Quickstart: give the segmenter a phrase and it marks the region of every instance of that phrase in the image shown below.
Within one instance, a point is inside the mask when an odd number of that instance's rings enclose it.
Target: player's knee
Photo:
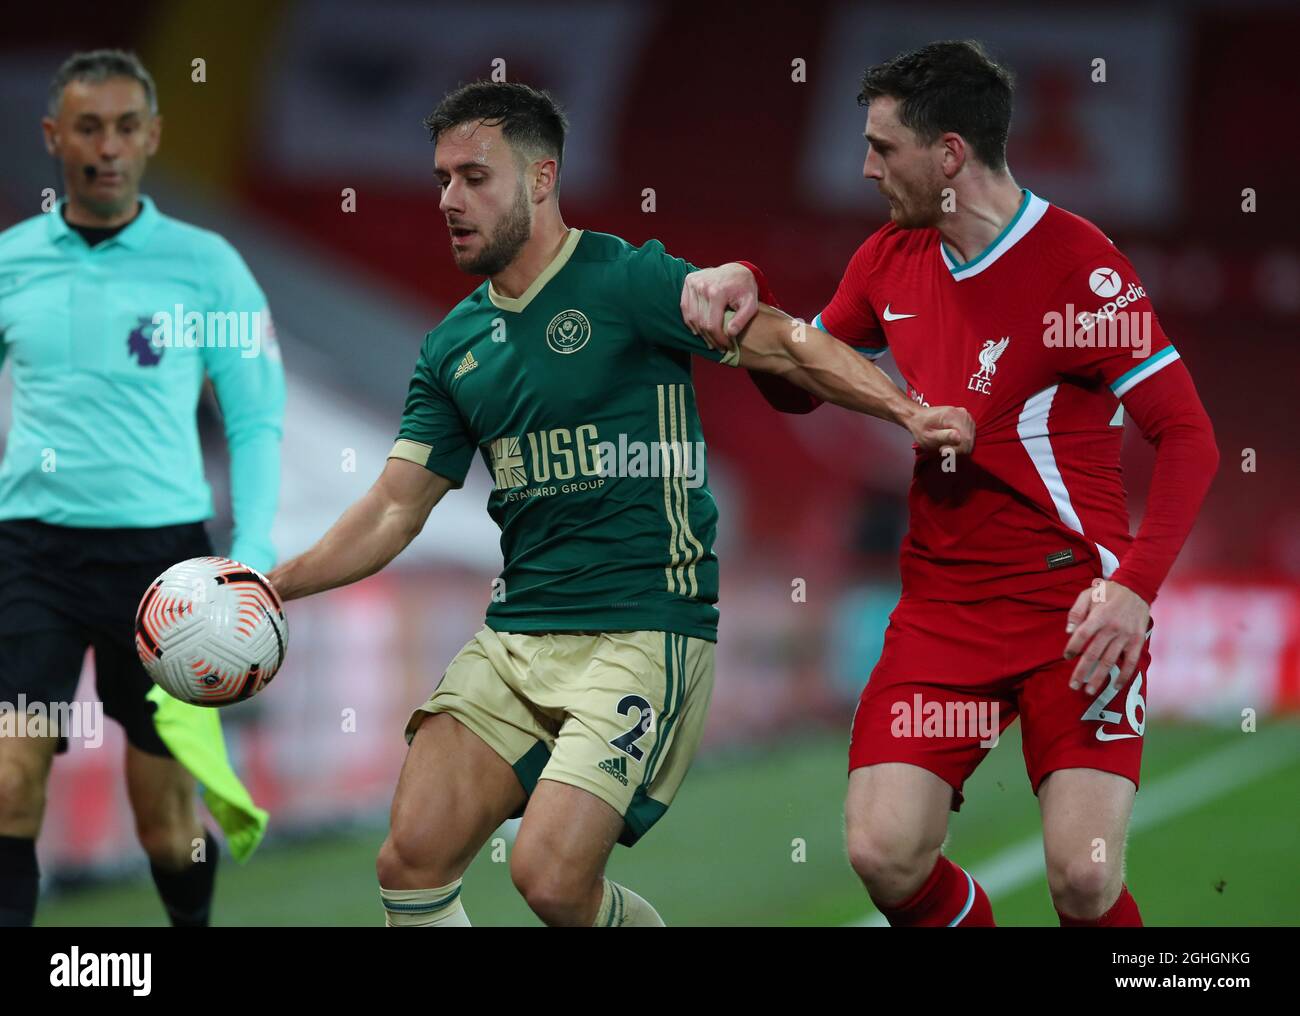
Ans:
[[[196,829],[197,823],[179,816],[153,816],[137,819],[136,828],[138,841],[151,862],[158,867],[174,870],[183,868],[195,861],[195,852],[201,845],[203,838],[201,829]]]
[[[376,858],[376,874],[380,886],[389,889],[415,889],[423,887],[414,883],[419,879],[419,872],[411,857],[404,855],[391,833],[383,842]]]
[[[518,842],[511,857],[511,878],[517,890],[537,916],[550,926],[563,926],[590,923],[584,920],[595,882],[573,866],[565,864],[546,851],[531,849],[527,842]]]
[[[13,760],[2,760],[0,764],[0,834],[19,835],[36,834],[33,826],[38,825],[44,805],[45,795],[44,779],[36,769]]]
[[[530,908],[542,921],[551,926],[572,926],[591,922],[586,916],[589,902],[587,888],[565,875],[557,864],[548,869],[534,870],[518,870],[512,866],[512,878],[516,887]]]
[[[404,865],[390,836],[385,838],[376,857],[376,874],[379,885],[385,888],[408,888],[408,886],[398,883],[404,881]]]
[[[204,828],[197,815],[194,787],[183,779],[177,782],[158,783],[146,791],[137,786],[133,791],[132,802],[137,839],[152,863],[168,870],[179,870],[194,862],[204,838]]]
[[[919,844],[900,837],[887,834],[882,828],[868,826],[851,828],[846,837],[850,864],[871,895],[887,898],[907,893],[914,883],[919,886],[930,870],[926,867],[928,852]],[[928,861],[933,867],[933,858]]]
[[[376,872],[380,886],[389,889],[419,889],[450,884],[464,873],[441,860],[429,840],[408,834],[398,827],[394,827],[382,845],[376,859]]]
[[[1118,891],[1119,876],[1111,864],[1095,861],[1087,855],[1077,858],[1048,861],[1048,880],[1052,898],[1058,909],[1073,916],[1084,918],[1097,916],[1104,912],[1112,901],[1111,896]]]

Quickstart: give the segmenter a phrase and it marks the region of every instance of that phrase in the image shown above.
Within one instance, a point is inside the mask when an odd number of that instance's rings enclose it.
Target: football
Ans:
[[[134,641],[141,661],[154,682],[177,699],[202,706],[221,706],[253,697],[269,683],[282,665],[287,648],[287,624],[282,602],[267,579],[259,571],[234,560],[216,556],[187,559],[170,567],[151,583],[138,606]]]

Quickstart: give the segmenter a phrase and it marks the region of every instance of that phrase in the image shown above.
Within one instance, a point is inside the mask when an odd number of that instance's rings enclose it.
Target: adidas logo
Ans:
[[[600,762],[598,768],[608,773],[618,780],[624,786],[628,786],[627,767],[626,757],[619,756]]]
[[[472,352],[467,352],[455,371],[453,377],[453,381],[458,379],[478,366],[478,362]]]

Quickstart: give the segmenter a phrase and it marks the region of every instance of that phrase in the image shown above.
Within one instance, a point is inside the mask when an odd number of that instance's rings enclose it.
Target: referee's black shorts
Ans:
[[[154,706],[145,697],[154,685],[140,663],[134,645],[134,613],[148,585],[162,572],[180,560],[213,554],[202,522],[151,528],[79,528],[51,525],[35,520],[0,520],[0,701],[16,706],[19,697],[49,705],[72,702],[87,648],[93,648],[96,688],[105,713],[123,726],[129,745],[152,755],[171,757],[153,723]]]

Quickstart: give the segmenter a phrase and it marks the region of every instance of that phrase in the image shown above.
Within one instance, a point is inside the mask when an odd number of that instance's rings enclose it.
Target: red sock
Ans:
[[[934,868],[922,886],[911,898],[895,906],[877,905],[892,927],[995,927],[990,903],[985,891],[966,871],[940,855]]]
[[[1082,919],[1069,916],[1057,910],[1061,927],[1142,927],[1143,923],[1137,904],[1129,892],[1126,885],[1122,885],[1120,893],[1115,903],[1102,916],[1091,919]]]

